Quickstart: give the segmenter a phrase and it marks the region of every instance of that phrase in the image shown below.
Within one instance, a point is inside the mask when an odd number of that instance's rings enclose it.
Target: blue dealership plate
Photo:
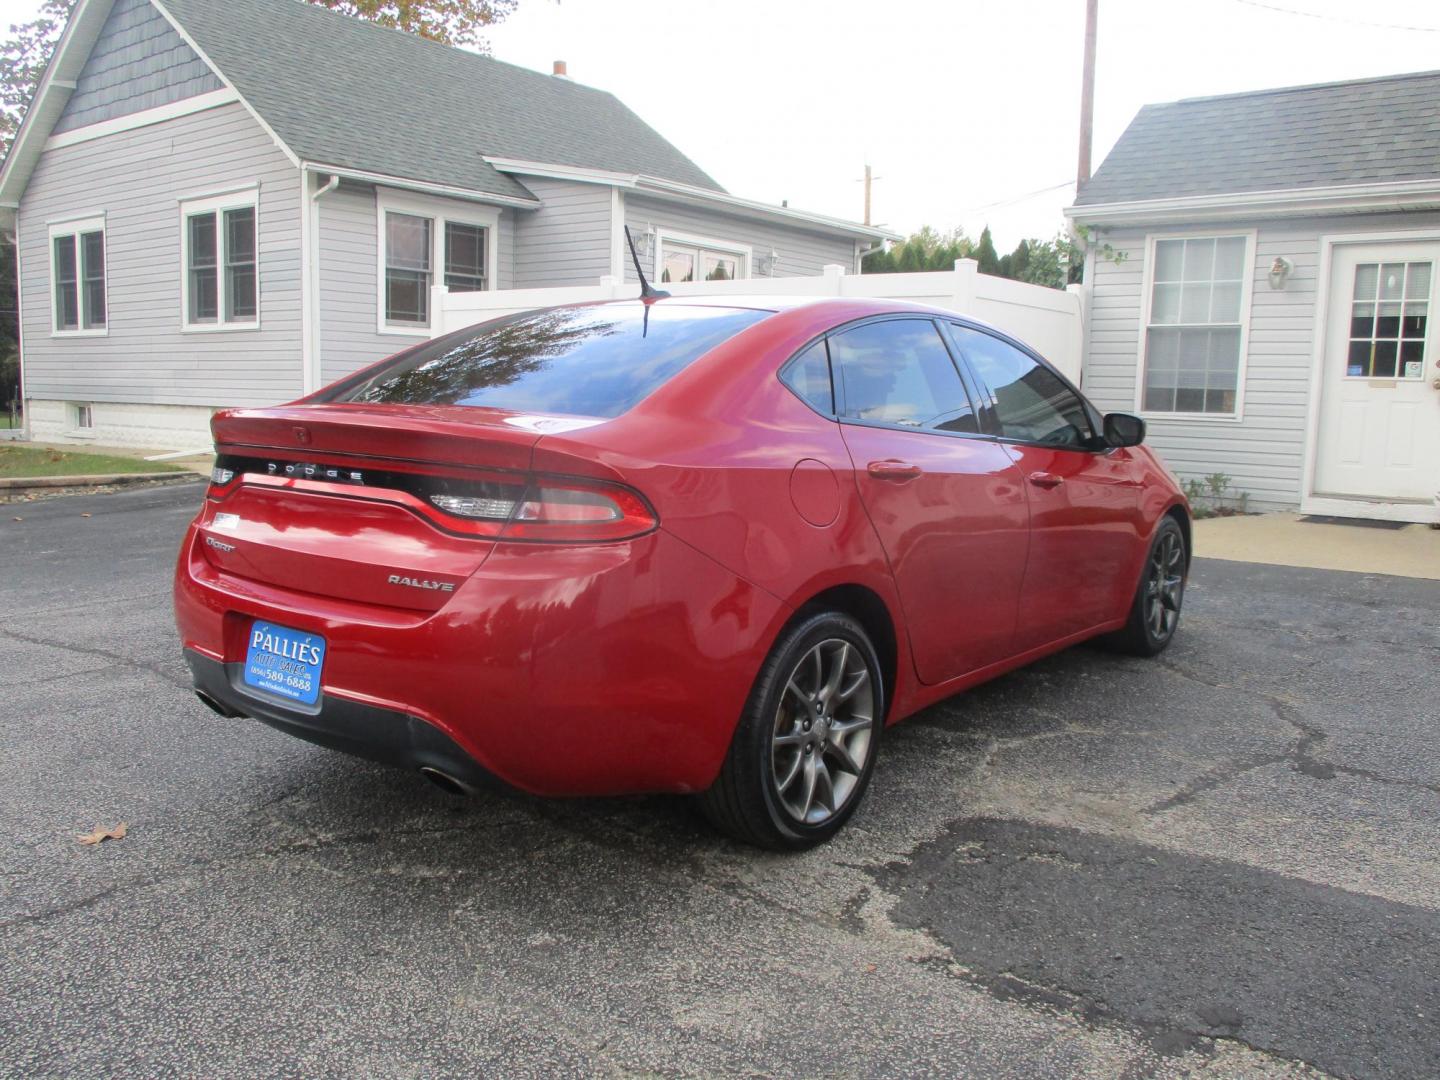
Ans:
[[[246,660],[243,676],[245,684],[273,696],[306,705],[314,705],[318,698],[326,644],[324,637],[257,620],[249,631]]]

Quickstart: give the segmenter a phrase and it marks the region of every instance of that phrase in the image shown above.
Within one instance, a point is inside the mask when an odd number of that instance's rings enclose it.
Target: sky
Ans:
[[[734,194],[857,220],[863,216],[863,166],[874,169],[873,221],[905,234],[926,224],[976,235],[987,223],[1002,252],[1026,237],[1053,236],[1074,193],[1085,0],[560,0],[521,0],[515,13],[486,34],[495,57],[546,72],[561,58],[576,81],[611,91]],[[1440,2],[1431,0],[1099,0],[1094,162],[1097,167],[1140,106],[1148,102],[1440,68]],[[0,25],[31,17],[34,0],[0,0]]]

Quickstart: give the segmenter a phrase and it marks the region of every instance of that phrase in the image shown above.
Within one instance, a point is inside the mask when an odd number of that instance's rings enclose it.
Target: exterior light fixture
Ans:
[[[1287,279],[1294,272],[1294,263],[1283,256],[1276,256],[1268,272],[1268,279],[1271,287],[1278,290],[1284,288]]]

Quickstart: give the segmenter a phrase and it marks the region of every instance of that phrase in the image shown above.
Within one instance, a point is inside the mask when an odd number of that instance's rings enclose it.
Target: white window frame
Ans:
[[[1148,420],[1233,424],[1243,421],[1249,338],[1256,267],[1257,229],[1222,229],[1218,230],[1173,232],[1147,234],[1140,309],[1139,338],[1134,395],[1134,412]],[[1215,240],[1242,237],[1246,242],[1244,262],[1248,272],[1242,280],[1239,317],[1239,352],[1236,376],[1235,410],[1229,413],[1163,412],[1143,409],[1149,336],[1154,288],[1157,242],[1168,240]]]
[[[701,249],[701,254],[708,250],[721,254],[737,256],[739,271],[735,280],[747,280],[751,277],[752,247],[718,239],[664,229],[657,229],[651,280],[657,287],[663,288],[661,280],[665,244]],[[697,282],[703,282],[704,278],[697,278]],[[697,263],[696,272],[701,270]]]
[[[218,333],[259,330],[261,325],[262,286],[261,277],[260,217],[258,202],[259,189],[257,184],[221,193],[184,197],[179,200],[179,227],[180,301],[181,329],[183,333]],[[256,312],[252,320],[223,321],[226,243],[224,224],[224,211],[249,208],[254,212],[255,234],[255,278]],[[216,322],[192,322],[190,318],[189,271],[188,258],[190,217],[213,212],[216,216],[217,295],[219,307]]]
[[[67,429],[66,433],[68,437],[92,439],[96,437],[94,410],[94,403],[84,402],[68,402],[67,407]],[[80,423],[82,415],[88,416],[90,422],[88,426]]]
[[[51,327],[51,337],[102,337],[108,335],[110,320],[110,305],[108,291],[110,271],[110,255],[105,216],[101,214],[47,223]],[[84,327],[84,272],[83,259],[78,240],[79,236],[94,232],[101,233],[104,264],[102,283],[105,307],[105,325],[96,327]],[[69,236],[76,247],[76,289],[78,326],[72,328],[61,328],[56,287],[55,240]]]
[[[501,212],[499,208],[482,205],[468,205],[449,200],[427,197],[413,193],[376,188],[377,263],[376,284],[376,330],[381,335],[427,338],[432,336],[436,315],[434,296],[437,287],[443,288],[445,227],[449,222],[486,228],[486,292],[497,289],[498,267],[498,242]],[[391,323],[386,318],[387,213],[391,212],[425,218],[431,221],[430,283],[429,318],[426,323]]]

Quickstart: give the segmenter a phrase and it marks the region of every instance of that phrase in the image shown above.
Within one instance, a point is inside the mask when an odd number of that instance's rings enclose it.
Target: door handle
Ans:
[[[1057,487],[1064,483],[1063,477],[1053,473],[1040,471],[1030,473],[1028,479],[1030,483],[1036,486],[1049,489]]]
[[[891,480],[906,480],[920,476],[923,470],[915,464],[895,460],[871,461],[867,467],[868,474],[878,479]]]

